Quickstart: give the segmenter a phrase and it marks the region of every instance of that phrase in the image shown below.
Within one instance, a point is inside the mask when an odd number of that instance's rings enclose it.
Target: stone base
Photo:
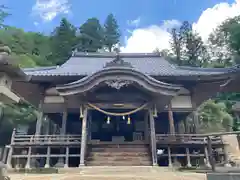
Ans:
[[[85,167],[85,164],[79,164],[79,167]]]
[[[232,165],[228,163],[226,163],[225,165],[224,163],[224,167],[232,167]]]
[[[58,161],[54,167],[59,168],[63,168],[65,163],[64,160],[64,158],[59,158]]]
[[[50,165],[49,164],[45,164],[44,168],[50,168]]]
[[[211,168],[211,167],[210,163],[206,163],[208,164],[205,164],[206,169],[207,168]]]
[[[240,173],[208,173],[207,176],[207,180],[239,180],[240,178]]]

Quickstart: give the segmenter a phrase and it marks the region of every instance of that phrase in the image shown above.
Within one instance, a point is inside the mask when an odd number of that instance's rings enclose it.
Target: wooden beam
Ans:
[[[201,83],[199,82],[195,87],[191,89],[192,103],[195,103],[196,108],[197,107],[205,101],[209,99],[210,98],[214,97],[218,94],[216,93],[221,91],[221,85],[225,83],[226,81],[222,80],[224,81],[215,82]]]
[[[14,92],[18,95],[24,100],[28,102],[36,107],[38,107],[38,106],[40,102],[43,98],[44,91],[45,91],[43,86],[38,85],[40,84],[35,84],[28,82],[21,82],[13,81],[12,84],[12,91]]]

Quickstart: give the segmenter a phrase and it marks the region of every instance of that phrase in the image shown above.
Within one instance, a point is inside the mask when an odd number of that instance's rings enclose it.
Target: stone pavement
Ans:
[[[145,167],[88,167],[86,168],[81,168],[80,170],[77,168],[73,168],[66,170],[61,171],[57,174],[46,175],[46,174],[41,175],[33,174],[10,174],[11,180],[67,180],[120,180],[124,179],[125,180],[160,180],[158,179],[167,180],[206,180],[206,175],[204,174],[195,173],[179,172],[167,169],[168,168]]]

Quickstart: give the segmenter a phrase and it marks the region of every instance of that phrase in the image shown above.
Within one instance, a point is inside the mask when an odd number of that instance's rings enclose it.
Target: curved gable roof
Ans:
[[[61,95],[65,95],[83,93],[88,91],[92,89],[100,84],[105,83],[110,81],[110,84],[114,83],[115,81],[118,85],[118,83],[122,83],[129,82],[130,84],[135,83],[149,91],[153,93],[158,93],[166,95],[176,95],[177,93],[182,87],[181,85],[171,84],[162,82],[155,79],[150,76],[149,76],[138,71],[132,69],[128,67],[120,68],[119,68],[115,66],[113,67],[106,67],[99,71],[89,76],[87,76],[77,81],[66,84],[60,85],[59,84],[56,88],[59,92]]]
[[[111,53],[75,53],[71,58],[62,65],[58,66],[39,68],[32,68],[24,69],[25,73],[32,76],[88,76],[97,72],[104,68],[106,64],[115,60],[117,56],[127,63],[131,64],[131,68],[147,75],[154,76],[207,76],[212,76],[224,75],[238,71],[238,67],[224,68],[204,68],[186,67],[182,67],[176,66],[170,63],[163,57],[159,56],[159,54],[151,53],[147,53],[143,54],[139,53],[135,53],[131,54],[121,53],[118,55]]]

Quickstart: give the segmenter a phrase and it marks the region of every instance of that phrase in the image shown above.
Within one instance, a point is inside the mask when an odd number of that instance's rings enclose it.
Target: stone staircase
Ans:
[[[88,150],[88,154],[86,164],[89,166],[152,166],[151,155],[149,150],[149,146],[148,146],[144,144],[135,144],[137,145],[129,144],[123,144],[119,145],[91,145]]]
[[[236,166],[240,166],[240,151],[237,138],[237,135],[226,135],[222,136],[223,143],[227,146],[225,147],[229,157],[229,160],[235,164]]]

